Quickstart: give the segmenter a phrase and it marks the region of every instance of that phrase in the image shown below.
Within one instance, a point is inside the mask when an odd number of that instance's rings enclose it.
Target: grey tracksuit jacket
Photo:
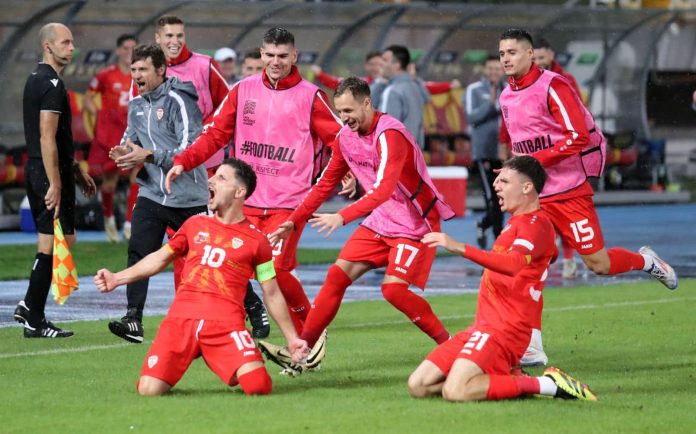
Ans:
[[[500,108],[498,100],[492,102],[490,98],[491,90],[491,82],[485,78],[481,78],[480,80],[469,85],[462,97],[466,115],[469,126],[469,130],[473,151],[473,160],[499,160],[498,151]],[[505,85],[503,80],[499,85],[497,91],[498,98]]]
[[[173,165],[174,156],[184,151],[198,136],[202,130],[202,117],[197,104],[197,94],[192,82],[180,82],[176,77],[167,77],[164,83],[148,94],[136,97],[128,105],[128,125],[121,145],[125,144],[126,138],[148,150],[153,151],[154,163],[146,163],[137,178],[140,188],[139,195],[165,206],[176,208],[185,208],[206,205],[208,198],[207,175],[204,165],[199,166],[194,170],[181,174],[172,185],[172,194],[167,194],[164,185],[166,174]]]

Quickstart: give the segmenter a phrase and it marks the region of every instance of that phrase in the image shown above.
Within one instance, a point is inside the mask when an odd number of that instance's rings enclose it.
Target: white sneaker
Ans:
[[[131,222],[129,221],[125,221],[123,227],[123,236],[126,241],[130,240],[131,236]]]
[[[541,330],[533,329],[532,334],[528,348],[524,354],[520,361],[520,366],[525,367],[544,366],[548,364],[548,358],[543,349],[543,346],[541,334]]]
[[[567,259],[563,259],[562,278],[565,279],[575,279],[577,276],[577,264],[574,258]]]
[[[118,242],[119,238],[115,220],[114,216],[104,218],[104,227],[107,238],[110,242]]]
[[[678,284],[678,278],[672,267],[660,258],[658,256],[655,251],[648,246],[644,246],[639,249],[640,254],[651,257],[652,261],[651,269],[645,271],[649,273],[669,289],[673,290],[677,288]]]

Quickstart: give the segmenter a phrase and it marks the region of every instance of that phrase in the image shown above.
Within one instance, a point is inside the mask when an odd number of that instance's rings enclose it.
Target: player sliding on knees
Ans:
[[[518,364],[531,338],[533,326],[542,304],[542,292],[550,263],[556,259],[555,232],[550,220],[540,208],[538,196],[548,177],[539,162],[531,156],[519,156],[505,162],[494,183],[495,189],[502,211],[509,212],[512,216],[489,252],[456,241],[443,233],[430,233],[424,236],[423,242],[432,247],[442,247],[483,266],[476,316],[472,325],[432,351],[408,379],[408,387],[411,394],[419,398],[438,395],[449,401],[496,400],[536,394],[547,395],[565,399],[598,400],[589,388],[559,369],[551,367],[545,370],[543,376],[511,375],[511,369]]]
[[[449,339],[449,334],[426,300],[409,289],[410,283],[424,290],[436,252],[419,241],[426,233],[439,230],[441,218],[449,219],[455,214],[444,202],[428,175],[423,155],[415,140],[402,123],[389,115],[374,111],[370,96],[370,89],[366,82],[355,77],[350,77],[341,82],[334,96],[335,107],[344,125],[337,138],[329,164],[318,182],[288,219],[268,237],[273,244],[292,235],[294,230],[303,226],[349,171],[353,173],[361,185],[369,187],[367,193],[357,201],[334,214],[314,214],[309,223],[328,236],[338,227],[369,214],[343,247],[336,262],[328,271],[326,279],[303,326],[301,337],[313,348],[320,339],[322,333],[336,315],[346,290],[354,281],[370,269],[387,267],[381,288],[386,300],[405,315],[422,331],[439,344]],[[300,373],[322,353],[314,347],[304,366],[292,365],[287,349],[262,341],[258,344],[268,358],[285,368]]]
[[[166,393],[178,382],[194,359],[201,355],[208,366],[222,381],[231,386],[239,384],[246,395],[271,393],[272,384],[261,355],[245,325],[244,297],[248,280],[255,275],[263,291],[266,306],[285,336],[291,358],[297,363],[308,354],[307,343],[298,337],[275,278],[271,247],[265,235],[248,222],[243,213],[244,200],[252,194],[256,185],[256,175],[249,165],[237,159],[226,159],[209,180],[209,209],[215,214],[211,216],[200,215],[189,218],[167,244],[131,267],[117,273],[104,269],[99,270],[94,278],[97,288],[102,292],[109,292],[121,285],[157,274],[178,257],[185,257],[183,278],[170,308],[143,363],[137,389],[141,395],[160,395]]]

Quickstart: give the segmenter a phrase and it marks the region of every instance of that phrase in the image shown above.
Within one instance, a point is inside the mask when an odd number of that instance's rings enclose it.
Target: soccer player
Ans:
[[[186,45],[185,25],[183,20],[176,16],[171,15],[160,17],[157,21],[157,31],[155,35],[155,40],[165,54],[167,66],[167,76],[177,77],[181,81],[190,81],[194,86],[198,95],[197,103],[202,116],[204,125],[208,123],[227,95],[228,89],[226,80],[222,74],[218,65],[210,56],[190,51]],[[247,288],[247,295],[245,299],[245,305],[253,330],[255,337],[266,337],[270,332],[270,325],[265,307],[260,299],[253,291],[250,283]],[[225,157],[225,146],[208,157],[204,163],[210,177],[215,172],[215,168],[220,164]],[[174,276],[176,288],[180,279],[183,259],[174,261]],[[171,237],[176,228],[170,227],[166,233]]]
[[[431,247],[442,247],[485,267],[480,286],[476,315],[473,324],[432,351],[411,375],[408,381],[410,394],[419,398],[438,395],[449,401],[496,400],[534,394],[546,395],[568,399],[597,400],[589,388],[557,368],[547,368],[542,377],[514,376],[510,374],[512,368],[517,365],[529,343],[549,266],[558,254],[555,244],[555,234],[552,223],[540,208],[538,195],[546,181],[546,173],[537,160],[528,156],[519,156],[505,162],[495,181],[495,189],[503,211],[511,213],[511,217],[506,227],[496,240],[491,251],[487,252],[454,240],[444,233],[429,233],[424,236],[422,242]]]
[[[25,326],[23,332],[25,338],[63,338],[73,336],[73,331],[63,330],[45,319],[44,310],[52,279],[54,228],[54,219],[59,219],[66,240],[71,247],[76,241],[74,228],[75,216],[75,187],[76,183],[88,197],[94,195],[96,187],[91,177],[75,162],[71,126],[71,113],[69,100],[64,84],[59,75],[71,61],[74,49],[72,32],[64,24],[49,23],[40,28],[39,37],[42,53],[42,60],[28,78],[24,87],[23,106],[24,129],[29,159],[26,168],[26,189],[34,223],[38,231],[37,251],[30,276],[29,285],[24,299],[19,302],[14,312],[14,318]]]
[[[311,216],[310,223],[328,236],[341,226],[369,214],[343,247],[336,262],[330,269],[304,325],[301,336],[312,348],[337,313],[346,290],[358,278],[369,270],[387,266],[381,289],[386,300],[403,313],[420,329],[439,344],[449,339],[449,334],[426,300],[410,291],[409,285],[425,288],[436,250],[427,248],[420,240],[426,233],[439,230],[441,218],[449,219],[455,214],[443,201],[428,175],[423,155],[414,138],[402,123],[389,115],[375,111],[370,98],[370,89],[365,80],[350,76],[341,82],[334,96],[335,107],[344,124],[335,143],[331,159],[319,181],[293,213],[269,238],[273,243],[289,236]],[[354,203],[333,214],[313,214],[350,169],[362,186],[369,186],[366,194]],[[301,373],[305,367],[290,365],[288,354],[281,348],[261,341],[260,346],[270,359],[287,369],[293,369]],[[306,366],[312,363],[311,352]]]
[[[342,126],[329,107],[325,93],[315,85],[303,79],[294,63],[297,59],[294,36],[285,29],[273,28],[265,32],[261,53],[265,66],[264,73],[250,76],[234,86],[212,120],[191,147],[175,158],[174,165],[167,175],[165,188],[170,189],[176,177],[200,164],[233,139],[232,155],[252,165],[259,179],[256,193],[245,203],[245,214],[254,225],[265,233],[270,233],[286,220],[310,189],[318,170],[318,159],[324,144],[331,143]],[[304,224],[300,224],[292,236],[276,245],[273,252],[278,283],[289,306],[296,328],[299,332],[311,306],[300,282],[292,272],[297,267],[296,250]]]
[[[111,291],[120,285],[144,279],[161,271],[176,257],[185,257],[184,277],[167,314],[143,363],[137,390],[142,395],[162,395],[174,387],[196,357],[201,356],[212,371],[226,384],[231,386],[240,385],[246,395],[270,394],[272,385],[261,356],[245,326],[243,302],[247,282],[253,275],[260,282],[268,309],[284,334],[294,358],[298,360],[306,354],[307,344],[298,338],[288,314],[287,307],[276,282],[270,245],[266,237],[247,220],[243,213],[243,203],[254,191],[257,177],[250,166],[236,159],[226,159],[210,180],[208,205],[214,216],[195,216],[186,221],[169,242],[134,265],[115,274],[105,269],[100,269],[94,279],[97,287],[102,293]]]
[[[90,146],[88,160],[90,167],[97,168],[102,180],[100,187],[105,230],[108,240],[114,242],[119,240],[114,215],[114,197],[119,177],[119,172],[115,163],[108,155],[110,149],[119,144],[126,128],[128,111],[129,91],[131,83],[130,65],[133,48],[139,43],[134,35],[124,34],[117,38],[116,47],[117,63],[100,70],[91,81],[84,102],[84,110],[96,117],[95,136]],[[137,184],[135,180],[135,170],[132,170],[131,187],[129,192],[127,217],[123,230],[125,239],[130,238],[130,234],[132,211],[137,195]],[[99,109],[96,100],[98,95],[102,101]]]
[[[603,136],[591,115],[566,79],[551,71],[544,70],[533,63],[533,44],[530,34],[520,29],[509,29],[500,36],[499,53],[509,85],[501,92],[500,103],[503,120],[501,127],[501,142],[510,143],[513,155],[529,154],[538,159],[547,172],[549,179],[540,195],[541,206],[549,216],[557,232],[577,251],[588,268],[598,275],[613,275],[642,269],[657,279],[669,289],[677,289],[678,279],[674,270],[649,247],[645,246],[634,252],[618,247],[606,249],[598,217],[592,200],[593,192],[587,176],[600,176],[604,165]],[[530,347],[523,360],[523,365],[546,364],[548,359],[543,350],[541,335],[541,310]]]

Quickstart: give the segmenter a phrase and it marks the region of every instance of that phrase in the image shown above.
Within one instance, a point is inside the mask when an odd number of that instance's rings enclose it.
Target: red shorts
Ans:
[[[457,358],[463,358],[474,362],[486,374],[492,375],[497,374],[509,374],[512,367],[517,365],[521,356],[516,358],[502,346],[489,334],[470,327],[458,333],[449,340],[441,344],[425,358],[435,364],[447,376]]]
[[[604,248],[604,241],[598,217],[591,196],[581,196],[555,202],[542,202],[542,208],[550,218],[556,230],[563,239],[581,255],[590,255]]]
[[[296,228],[288,238],[279,242],[276,246],[274,246],[272,251],[275,268],[287,271],[293,271],[297,266],[297,248],[305,223],[296,224]],[[266,215],[252,215],[246,214],[247,219],[255,226],[265,234],[268,234],[276,230],[280,224],[287,221],[292,211],[288,210]]]
[[[368,262],[376,268],[386,267],[386,274],[400,278],[422,289],[425,288],[436,253],[436,249],[428,247],[421,242],[405,238],[393,238],[383,237],[375,232],[363,226],[359,226],[346,243],[339,254],[339,259],[355,262]]]
[[[109,152],[110,148],[105,145],[103,145],[96,140],[93,140],[90,146],[88,158],[88,162],[90,167],[90,175],[98,177],[103,173],[109,173],[118,172],[119,170],[114,160],[109,157]]]
[[[243,365],[250,362],[258,361],[263,363],[263,359],[248,330],[228,321],[218,321],[180,318],[167,316],[161,324],[142,366],[141,375],[157,378],[173,386],[179,381],[194,359],[201,356],[212,371],[226,384],[233,385],[237,383],[236,372]]]

